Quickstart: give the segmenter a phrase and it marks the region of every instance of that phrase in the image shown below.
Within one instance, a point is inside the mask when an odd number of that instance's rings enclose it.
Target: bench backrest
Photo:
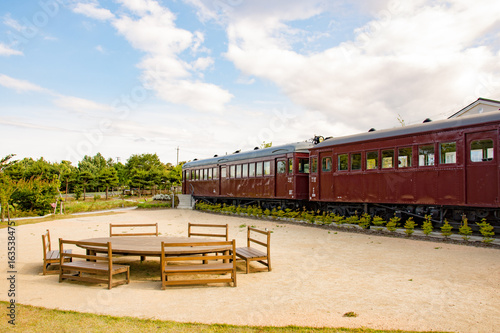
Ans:
[[[59,238],[60,263],[61,267],[64,263],[66,258],[76,258],[83,259],[87,261],[104,261],[108,263],[110,271],[112,270],[112,249],[111,242],[104,243],[87,242],[68,240],[64,240],[61,238]],[[68,245],[73,245],[84,248],[85,246],[102,248],[103,251],[99,252],[107,253],[107,256],[99,256],[95,255],[83,254],[68,252],[64,252],[64,248]]]
[[[46,256],[49,251],[51,251],[51,247],[50,234],[48,228],[44,234],[42,234],[43,251],[44,261],[46,258]]]
[[[218,237],[223,238],[227,241],[229,241],[228,234],[228,224],[223,225],[219,224],[200,224],[188,223],[188,237],[194,236],[209,237]],[[204,232],[205,233],[197,232],[193,232],[192,229],[193,227],[198,228],[204,228],[211,229],[212,232],[214,227],[215,228],[223,229],[222,233],[218,233]]]
[[[180,261],[184,262],[201,261],[207,262],[215,260],[232,260],[234,266],[236,261],[235,252],[235,240],[229,241],[201,242],[170,243],[161,242],[161,268],[162,267],[169,262],[178,262]],[[182,254],[165,256],[165,248],[169,247],[189,247],[189,252],[195,254],[189,255]],[[214,252],[210,253],[205,253],[208,247],[217,248],[217,252],[230,251],[230,253],[228,254],[221,255]],[[200,248],[199,254],[196,254],[196,248]]]
[[[264,247],[266,246],[268,258],[270,255],[270,238],[271,232],[269,231],[264,231],[256,228],[248,227],[247,232],[247,247],[251,247],[252,243],[260,245]],[[266,236],[265,240],[259,240],[255,238],[252,237],[256,237],[252,234],[255,233],[266,235]]]
[[[110,237],[117,236],[158,236],[158,223],[153,223],[155,224],[110,224]],[[137,228],[135,227],[141,228],[145,228],[154,227],[155,231],[145,232],[120,233],[115,233],[114,234],[113,229],[122,228]]]

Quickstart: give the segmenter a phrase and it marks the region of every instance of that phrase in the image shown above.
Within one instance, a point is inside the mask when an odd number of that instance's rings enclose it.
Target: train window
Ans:
[[[489,161],[493,160],[494,154],[493,140],[477,140],[471,142],[470,158],[472,162],[478,162]]]
[[[398,153],[398,167],[401,168],[411,167],[412,165],[412,148],[410,147],[406,147],[404,148],[399,148]]]
[[[419,166],[432,166],[435,164],[434,159],[435,159],[434,154],[434,145],[425,145],[423,146],[419,146]]]
[[[392,150],[383,150],[382,153],[382,168],[384,169],[389,168],[393,168],[394,166],[394,150],[390,149]]]
[[[217,168],[213,168],[213,179],[218,179],[218,170]]]
[[[242,165],[241,167],[241,165],[237,165],[236,168],[236,178],[241,178]]]
[[[367,152],[366,155],[366,168],[367,170],[378,169],[378,151],[373,151],[371,152]]]
[[[235,178],[236,174],[236,167],[235,165],[231,165],[230,168],[229,177],[231,178]]]
[[[440,163],[443,164],[452,164],[456,163],[456,143],[454,142],[451,142],[447,143],[442,143],[438,146],[440,146]]]
[[[300,160],[299,158],[299,168],[298,172],[301,173],[309,173],[309,159],[305,159],[301,158]]]
[[[260,163],[256,163],[256,176],[262,176],[263,174],[263,166],[262,162],[258,162]]]
[[[209,167],[208,172],[208,180],[212,180],[212,172],[213,172],[211,167],[210,169]]]
[[[332,170],[332,158],[330,157],[324,157],[322,160],[322,171],[324,172],[328,172]]]
[[[248,164],[243,164],[242,167],[242,178],[247,178],[248,176]]]
[[[200,169],[196,170],[196,180],[199,180],[200,178],[200,170],[198,170]]]
[[[344,171],[348,170],[348,154],[339,154],[338,157],[338,171]]]
[[[286,173],[286,161],[278,161],[277,164],[277,172],[278,174],[282,174]]]
[[[317,160],[317,159],[318,158],[314,157],[312,158],[311,159],[311,172],[313,173],[317,173],[318,168],[317,163],[318,165]]]
[[[289,158],[291,159],[288,159],[288,173],[291,174],[293,173],[293,159]]]
[[[250,163],[249,166],[249,177],[255,177],[255,163]]]
[[[270,161],[265,161],[264,164],[264,175],[270,175],[271,173],[271,165]]]
[[[204,169],[204,174],[203,179],[206,180],[208,179],[208,169]]]
[[[221,168],[221,178],[224,178],[228,177],[226,175],[226,167],[224,166],[222,167]]]
[[[361,153],[354,153],[352,154],[351,155],[351,170],[361,170]]]

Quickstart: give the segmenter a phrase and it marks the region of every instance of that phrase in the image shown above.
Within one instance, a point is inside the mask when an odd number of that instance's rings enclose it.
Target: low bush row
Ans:
[[[242,215],[252,217],[268,219],[294,221],[322,225],[330,225],[333,223],[337,225],[347,224],[352,225],[356,225],[364,229],[386,230],[390,232],[395,232],[401,225],[401,217],[394,216],[387,221],[378,216],[371,216],[365,213],[348,217],[320,211],[295,210],[287,208],[284,210],[279,207],[272,209],[263,209],[257,206],[237,206],[222,204],[212,204],[204,202],[196,202],[196,209],[218,213],[232,215]],[[484,219],[480,223],[476,223],[483,238],[481,242],[488,243],[493,242],[494,231],[494,227]],[[472,233],[472,229],[469,225],[466,217],[464,216],[458,231],[464,240],[468,241]],[[431,216],[427,215],[420,227],[421,231],[428,237],[434,231],[434,227],[431,220]],[[410,216],[405,222],[403,226],[407,236],[411,236],[414,232],[417,226],[416,222]],[[441,235],[447,238],[453,234],[453,227],[446,219],[440,229]]]

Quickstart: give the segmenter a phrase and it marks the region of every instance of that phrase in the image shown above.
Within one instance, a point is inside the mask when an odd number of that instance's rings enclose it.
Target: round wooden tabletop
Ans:
[[[139,236],[134,236],[118,237],[108,237],[84,239],[79,241],[86,242],[90,242],[106,244],[107,242],[111,242],[111,245],[113,254],[122,254],[146,256],[161,256],[161,243],[181,243],[214,242],[220,242],[220,240],[201,238],[177,237],[157,237],[151,236],[147,237]],[[216,252],[220,252],[228,250],[228,246],[211,246],[193,248],[184,246],[182,247],[165,247],[165,254],[171,255],[188,254],[195,254]],[[96,252],[102,252],[103,249],[98,247],[82,246],[85,249]]]

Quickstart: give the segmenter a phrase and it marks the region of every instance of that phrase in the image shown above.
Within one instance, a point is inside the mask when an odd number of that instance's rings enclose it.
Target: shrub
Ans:
[[[395,232],[398,226],[401,219],[395,215],[389,220],[389,221],[386,225],[387,229],[391,232]]]
[[[365,213],[363,213],[362,216],[359,221],[359,226],[360,226],[364,229],[368,229],[370,226],[371,220],[371,216],[369,214]]]
[[[459,228],[459,234],[462,235],[462,238],[467,241],[470,239],[470,235],[472,234],[472,230],[468,225],[468,220],[464,215],[462,219],[462,224]]]
[[[152,197],[152,200],[157,201],[170,201],[171,199],[170,195],[166,194],[157,194]]]
[[[485,218],[483,218],[480,223],[476,223],[480,228],[479,230],[483,237],[483,238],[482,242],[487,243],[489,243],[493,241],[493,237],[495,234],[493,225],[492,227],[488,222],[487,223]]]
[[[404,226],[405,228],[405,232],[407,236],[411,236],[413,234],[415,226],[415,221],[414,223],[413,217],[411,217],[407,219]]]
[[[423,222],[422,229],[423,233],[427,236],[431,233],[433,232],[433,227],[430,215],[425,215],[425,221]]]
[[[444,222],[445,222],[443,226],[441,226],[441,234],[446,238],[448,238],[451,234],[452,236],[452,230],[453,228],[449,223],[447,219],[445,219]]]
[[[93,200],[96,201],[100,200],[101,198],[101,196],[96,194],[96,195],[93,196]]]
[[[380,217],[378,216],[374,216],[372,222],[373,225],[380,228],[377,229],[380,230],[381,230],[381,226],[382,228],[386,223],[386,221]]]

